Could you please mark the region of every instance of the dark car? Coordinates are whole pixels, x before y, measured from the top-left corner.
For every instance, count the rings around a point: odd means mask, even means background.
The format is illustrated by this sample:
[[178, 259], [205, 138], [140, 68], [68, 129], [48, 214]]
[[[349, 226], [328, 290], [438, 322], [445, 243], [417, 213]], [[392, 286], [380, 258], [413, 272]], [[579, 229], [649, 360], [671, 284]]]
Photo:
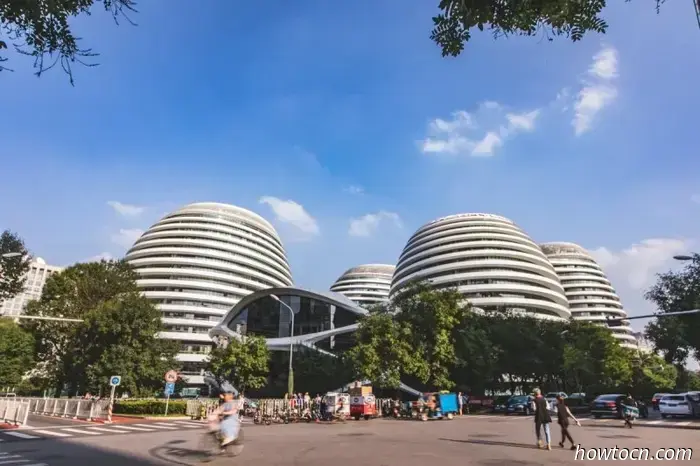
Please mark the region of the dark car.
[[509, 395], [505, 396], [499, 396], [495, 398], [491, 407], [491, 413], [506, 413], [506, 407], [508, 400], [512, 397]]
[[511, 414], [521, 414], [528, 415], [532, 414], [531, 403], [534, 398], [528, 395], [520, 395], [518, 396], [512, 396], [506, 403], [506, 415]]
[[596, 418], [600, 418], [604, 416], [609, 416], [621, 418], [621, 411], [620, 407], [623, 401], [626, 397], [626, 395], [618, 394], [605, 394], [597, 397], [591, 404], [591, 414]]

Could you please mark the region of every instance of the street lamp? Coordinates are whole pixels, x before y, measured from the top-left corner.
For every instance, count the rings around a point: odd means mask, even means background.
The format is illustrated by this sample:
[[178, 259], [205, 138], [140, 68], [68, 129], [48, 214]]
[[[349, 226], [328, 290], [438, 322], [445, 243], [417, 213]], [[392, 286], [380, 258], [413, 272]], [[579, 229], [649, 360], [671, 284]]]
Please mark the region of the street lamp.
[[273, 294], [268, 295], [276, 301], [281, 304], [289, 310], [291, 317], [290, 343], [289, 348], [289, 356], [288, 379], [288, 393], [290, 396], [294, 393], [293, 366], [293, 348], [294, 326], [294, 322], [295, 314], [292, 308], [277, 296]]

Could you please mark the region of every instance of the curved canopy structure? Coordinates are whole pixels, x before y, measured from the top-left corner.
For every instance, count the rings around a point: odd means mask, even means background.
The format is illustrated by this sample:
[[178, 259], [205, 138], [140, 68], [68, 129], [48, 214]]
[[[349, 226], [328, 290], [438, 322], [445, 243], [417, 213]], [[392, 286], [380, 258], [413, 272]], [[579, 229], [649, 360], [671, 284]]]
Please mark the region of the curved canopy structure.
[[[352, 334], [357, 328], [358, 318], [369, 312], [342, 294], [331, 292], [316, 292], [296, 287], [277, 287], [258, 291], [245, 297], [234, 306], [219, 324], [209, 332], [213, 338], [223, 337], [229, 339], [244, 334], [251, 334], [265, 337], [270, 349], [288, 351], [290, 344], [300, 344], [326, 352], [333, 353], [351, 348], [355, 342]], [[294, 313], [294, 328], [292, 333], [292, 326], [291, 309]]]

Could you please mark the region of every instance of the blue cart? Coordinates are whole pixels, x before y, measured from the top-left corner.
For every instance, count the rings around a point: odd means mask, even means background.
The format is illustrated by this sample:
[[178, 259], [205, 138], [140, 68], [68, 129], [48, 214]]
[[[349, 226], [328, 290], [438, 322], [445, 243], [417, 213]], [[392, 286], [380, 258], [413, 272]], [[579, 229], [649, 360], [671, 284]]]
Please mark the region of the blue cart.
[[419, 418], [423, 421], [426, 421], [430, 419], [446, 419], [451, 420], [458, 412], [458, 401], [456, 393], [429, 393], [424, 396], [425, 407], [420, 414]]

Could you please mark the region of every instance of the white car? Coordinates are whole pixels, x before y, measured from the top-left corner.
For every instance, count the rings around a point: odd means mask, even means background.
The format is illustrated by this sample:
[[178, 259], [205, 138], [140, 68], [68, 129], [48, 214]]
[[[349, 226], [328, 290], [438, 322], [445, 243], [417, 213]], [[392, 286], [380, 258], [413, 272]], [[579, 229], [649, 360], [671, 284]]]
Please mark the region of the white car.
[[567, 394], [563, 392], [548, 392], [544, 397], [548, 402], [551, 405], [556, 404], [557, 395], [558, 396], [560, 396], [565, 399], [567, 398]]
[[669, 416], [690, 416], [691, 412], [689, 400], [687, 394], [683, 393], [683, 394], [664, 395], [659, 402], [659, 408], [662, 418], [666, 418]]

